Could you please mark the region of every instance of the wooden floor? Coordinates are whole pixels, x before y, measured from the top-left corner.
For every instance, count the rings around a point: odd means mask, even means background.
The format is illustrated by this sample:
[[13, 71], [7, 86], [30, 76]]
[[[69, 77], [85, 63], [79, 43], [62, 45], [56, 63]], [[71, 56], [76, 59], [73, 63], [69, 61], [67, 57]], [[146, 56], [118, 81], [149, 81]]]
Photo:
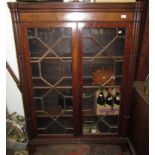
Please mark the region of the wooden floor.
[[54, 155], [132, 155], [129, 152], [129, 150], [127, 148], [123, 150], [121, 148], [119, 145], [95, 144], [61, 144], [59, 145], [50, 145], [43, 147], [41, 147], [37, 148], [37, 155], [51, 155], [51, 152]]
[[[134, 155], [129, 152], [131, 152], [129, 147], [124, 145], [123, 147], [119, 145], [103, 144], [52, 144], [54, 145], [49, 145], [43, 146], [36, 148], [37, 152], [36, 151], [35, 155]], [[7, 149], [7, 151], [6, 155], [24, 155], [28, 155], [28, 152], [21, 152], [18, 150], [18, 154], [17, 152], [10, 149]], [[20, 154], [19, 153], [20, 152]]]

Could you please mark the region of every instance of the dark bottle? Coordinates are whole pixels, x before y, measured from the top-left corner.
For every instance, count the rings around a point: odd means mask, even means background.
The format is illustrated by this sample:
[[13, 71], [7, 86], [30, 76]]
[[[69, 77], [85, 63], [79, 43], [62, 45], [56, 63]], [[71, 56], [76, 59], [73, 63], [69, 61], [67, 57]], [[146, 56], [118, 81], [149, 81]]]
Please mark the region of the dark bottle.
[[101, 105], [105, 105], [105, 98], [102, 90], [101, 90], [99, 95], [97, 99], [97, 104]]
[[106, 98], [106, 104], [110, 105], [113, 109], [113, 97], [110, 91], [108, 91], [108, 94]]
[[65, 109], [64, 108], [64, 100], [63, 96], [59, 95], [58, 98], [59, 105], [61, 110]]
[[114, 104], [120, 105], [120, 91], [118, 90], [116, 90], [116, 93], [114, 97]]
[[72, 109], [72, 98], [70, 96], [73, 94], [70, 92], [66, 91], [65, 96], [66, 96], [68, 97], [64, 97], [60, 95], [59, 94], [58, 99], [59, 105], [62, 111], [65, 107], [65, 109]]

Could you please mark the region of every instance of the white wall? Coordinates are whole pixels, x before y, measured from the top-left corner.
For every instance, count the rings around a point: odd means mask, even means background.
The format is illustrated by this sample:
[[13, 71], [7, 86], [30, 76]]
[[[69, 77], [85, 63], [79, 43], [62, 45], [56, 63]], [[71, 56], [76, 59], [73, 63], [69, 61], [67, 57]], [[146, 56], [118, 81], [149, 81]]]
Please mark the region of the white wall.
[[21, 94], [16, 85], [16, 84], [10, 75], [8, 71], [6, 71], [6, 101], [7, 109], [9, 113], [17, 112], [20, 115], [24, 116], [23, 106]]
[[[6, 1], [5, 10], [4, 14], [6, 14], [6, 32], [7, 36], [6, 41], [7, 42], [6, 49], [6, 59], [8, 63], [14, 72], [17, 77], [18, 79], [19, 77], [18, 66], [17, 64], [16, 53], [14, 39], [12, 26], [11, 15], [9, 9], [7, 5], [7, 1], [12, 2], [16, 0], [4, 0]], [[24, 116], [24, 114], [22, 98], [21, 94], [16, 85], [16, 84], [10, 75], [8, 71], [6, 71], [6, 103], [7, 109], [9, 113], [17, 112], [20, 115]]]
[[[13, 29], [12, 24], [10, 11], [7, 5], [7, 2], [6, 3], [6, 22], [7, 22], [6, 26], [7, 32], [6, 31], [7, 35], [7, 42], [6, 53], [6, 57], [7, 61], [17, 77], [18, 79], [19, 77], [17, 62], [16, 55], [15, 45], [13, 33]], [[16, 1], [14, 0], [9, 0], [7, 1]], [[6, 2], [7, 0], [5, 0]]]

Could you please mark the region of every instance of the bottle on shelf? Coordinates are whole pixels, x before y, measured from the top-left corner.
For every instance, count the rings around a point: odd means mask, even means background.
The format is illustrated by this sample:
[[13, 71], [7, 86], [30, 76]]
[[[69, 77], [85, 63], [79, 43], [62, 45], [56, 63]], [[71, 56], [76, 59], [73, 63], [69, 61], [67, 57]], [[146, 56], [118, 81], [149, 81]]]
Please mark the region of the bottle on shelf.
[[108, 95], [107, 93], [106, 100], [106, 104], [110, 105], [112, 109], [113, 107], [113, 96], [111, 92], [111, 91], [110, 87], [107, 91]]
[[58, 98], [59, 105], [61, 110], [64, 110], [64, 100], [63, 96], [59, 95]]
[[71, 110], [72, 108], [72, 98], [70, 96], [73, 94], [71, 92], [67, 91], [66, 91], [65, 95], [68, 97], [64, 97], [61, 95], [58, 96], [58, 100], [60, 108], [63, 112], [64, 108], [66, 110]]
[[114, 98], [114, 104], [119, 105], [120, 105], [120, 92], [119, 87], [117, 90], [116, 88], [116, 92]]
[[97, 104], [101, 105], [105, 105], [105, 97], [102, 89], [101, 88], [99, 96], [97, 98]]

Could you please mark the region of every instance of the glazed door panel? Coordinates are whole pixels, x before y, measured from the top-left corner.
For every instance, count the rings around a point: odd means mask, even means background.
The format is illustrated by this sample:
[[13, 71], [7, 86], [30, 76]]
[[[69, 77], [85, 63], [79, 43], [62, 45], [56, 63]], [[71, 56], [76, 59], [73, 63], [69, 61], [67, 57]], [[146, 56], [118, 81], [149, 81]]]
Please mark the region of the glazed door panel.
[[123, 81], [125, 81], [124, 69], [124, 65], [125, 59], [129, 53], [127, 46], [127, 37], [130, 41], [130, 36], [129, 35], [127, 26], [122, 24], [115, 24], [115, 25], [93, 22], [95, 23], [79, 23], [79, 34], [82, 39], [80, 43], [81, 45], [81, 51], [82, 59], [81, 57], [82, 66], [81, 64], [82, 69], [81, 88], [81, 93], [82, 103], [81, 101], [83, 119], [82, 126], [83, 135], [114, 134], [118, 134], [119, 132], [120, 111], [121, 107], [124, 103], [121, 100], [124, 93], [122, 88], [123, 86]]
[[31, 118], [33, 133], [40, 136], [50, 136], [69, 135], [73, 136], [90, 135], [108, 135], [119, 134], [123, 123], [124, 125], [124, 120], [122, 119], [127, 112], [126, 110], [129, 104], [126, 100], [129, 93], [129, 86], [130, 64], [129, 66], [131, 51], [131, 37], [132, 27], [128, 24], [118, 23], [120, 24], [107, 24], [95, 22], [83, 22], [74, 23], [62, 22], [64, 23], [42, 24], [22, 24], [22, 32], [26, 39], [21, 42], [23, 42], [25, 57], [26, 71], [28, 82], [27, 87], [29, 102], [28, 117]]
[[71, 135], [75, 134], [75, 128], [74, 123], [77, 119], [72, 115], [77, 113], [73, 109], [75, 108], [77, 103], [76, 94], [74, 93], [77, 81], [73, 76], [77, 74], [75, 69], [76, 62], [75, 58], [77, 53], [75, 49], [77, 49], [74, 43], [76, 36], [76, 27], [75, 23], [54, 23], [52, 24], [33, 24], [29, 25], [29, 24], [23, 26], [24, 32], [26, 36], [27, 43], [25, 45], [26, 59], [28, 59], [28, 66], [27, 71], [31, 76], [29, 77], [31, 82], [29, 88], [33, 95], [29, 96], [31, 101], [31, 106], [34, 113], [30, 116], [35, 123], [35, 129], [38, 135]]

